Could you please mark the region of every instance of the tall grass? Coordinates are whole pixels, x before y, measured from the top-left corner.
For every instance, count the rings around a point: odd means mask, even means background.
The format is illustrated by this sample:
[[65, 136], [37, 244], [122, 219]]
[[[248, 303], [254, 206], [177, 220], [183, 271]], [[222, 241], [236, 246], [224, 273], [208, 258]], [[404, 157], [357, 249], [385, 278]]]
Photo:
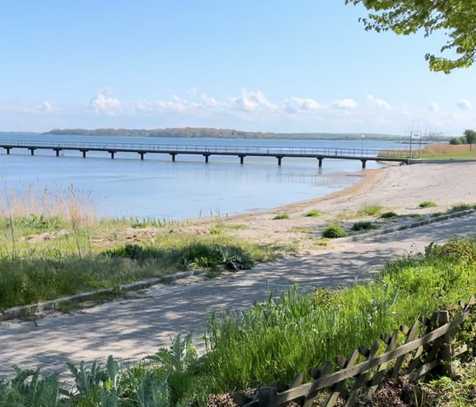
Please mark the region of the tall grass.
[[[408, 259], [390, 264], [376, 281], [337, 291], [318, 291], [312, 294], [300, 295], [295, 288], [280, 298], [269, 298], [267, 302], [257, 305], [246, 312], [211, 318], [207, 332], [208, 360], [216, 381], [217, 391], [229, 391], [235, 388], [242, 389], [260, 384], [287, 383], [299, 372], [307, 373], [311, 368], [333, 360], [339, 355], [348, 355], [359, 346], [368, 346], [383, 333], [390, 333], [402, 324], [409, 324], [421, 315], [427, 315], [438, 307], [465, 299], [476, 292], [476, 243], [454, 242], [437, 251], [435, 247], [424, 258]], [[475, 257], [450, 256], [449, 253], [458, 253], [463, 245], [465, 253], [472, 253]]]

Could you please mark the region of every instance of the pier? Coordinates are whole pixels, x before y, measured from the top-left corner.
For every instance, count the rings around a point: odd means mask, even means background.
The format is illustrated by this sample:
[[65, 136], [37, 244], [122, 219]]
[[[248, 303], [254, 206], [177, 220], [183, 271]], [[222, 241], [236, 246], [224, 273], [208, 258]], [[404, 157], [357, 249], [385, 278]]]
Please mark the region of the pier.
[[78, 151], [85, 160], [89, 152], [104, 152], [113, 160], [121, 153], [135, 153], [140, 160], [144, 160], [147, 155], [154, 154], [168, 155], [174, 163], [179, 155], [195, 155], [202, 156], [207, 164], [212, 156], [233, 156], [238, 158], [241, 165], [245, 163], [246, 157], [271, 157], [276, 159], [278, 167], [282, 165], [283, 159], [294, 158], [311, 158], [316, 160], [318, 167], [322, 168], [325, 159], [335, 159], [360, 161], [363, 169], [365, 169], [368, 161], [383, 162], [398, 162], [402, 164], [408, 164], [410, 160], [409, 150], [394, 149], [390, 150], [377, 149], [321, 147], [317, 148], [286, 147], [250, 146], [221, 146], [193, 145], [141, 144], [118, 143], [114, 144], [104, 143], [65, 143], [43, 142], [19, 142], [9, 143], [2, 140], [0, 147], [9, 155], [15, 150], [21, 149], [29, 152], [32, 157], [37, 150], [49, 150], [55, 153], [56, 157], [60, 157], [63, 151]]

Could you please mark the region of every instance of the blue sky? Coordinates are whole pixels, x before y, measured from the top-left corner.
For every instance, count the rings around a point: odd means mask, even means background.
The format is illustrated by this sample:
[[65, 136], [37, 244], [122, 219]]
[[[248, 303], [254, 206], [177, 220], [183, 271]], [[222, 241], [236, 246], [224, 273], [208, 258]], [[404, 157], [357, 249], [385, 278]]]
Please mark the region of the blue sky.
[[190, 126], [236, 128], [244, 130], [358, 132], [362, 131], [404, 133], [412, 129], [454, 133], [476, 124], [476, 67], [447, 75], [430, 72], [424, 59], [425, 52], [438, 50], [444, 40], [442, 34], [425, 40], [422, 36], [403, 37], [365, 32], [357, 19], [363, 14], [363, 9], [344, 5], [344, 0], [242, 0], [237, 2], [202, 0], [74, 1], [3, 1], [0, 17], [0, 130], [26, 131], [65, 127], [120, 127], [143, 128]]

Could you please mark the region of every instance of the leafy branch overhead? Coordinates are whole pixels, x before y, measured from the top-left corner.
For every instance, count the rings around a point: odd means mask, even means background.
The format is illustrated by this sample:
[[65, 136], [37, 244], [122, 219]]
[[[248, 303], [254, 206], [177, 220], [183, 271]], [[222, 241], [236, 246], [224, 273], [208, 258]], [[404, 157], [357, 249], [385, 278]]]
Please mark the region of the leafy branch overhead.
[[366, 30], [373, 30], [377, 32], [392, 31], [401, 35], [411, 35], [422, 29], [427, 37], [440, 30], [447, 34], [448, 40], [441, 48], [441, 54], [449, 53], [451, 55], [434, 55], [430, 53], [425, 55], [431, 70], [448, 73], [457, 68], [465, 68], [470, 66], [475, 62], [476, 54], [476, 0], [346, 0], [346, 4], [356, 5], [361, 4], [369, 10], [369, 16], [361, 19]]

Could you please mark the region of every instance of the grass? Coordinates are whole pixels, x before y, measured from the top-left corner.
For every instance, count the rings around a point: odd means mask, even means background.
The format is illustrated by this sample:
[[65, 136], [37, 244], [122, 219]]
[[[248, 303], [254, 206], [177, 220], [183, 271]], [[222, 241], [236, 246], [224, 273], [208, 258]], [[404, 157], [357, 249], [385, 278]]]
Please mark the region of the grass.
[[155, 232], [151, 235], [138, 236], [139, 230], [129, 237], [125, 231], [137, 223], [135, 219], [129, 223], [125, 220], [110, 220], [87, 223], [65, 219], [58, 216], [49, 218], [44, 216], [28, 215], [9, 218], [0, 218], [0, 309], [29, 304], [97, 289], [112, 288], [146, 278], [166, 276], [178, 271], [191, 270], [220, 272], [224, 270], [238, 270], [252, 267], [254, 263], [273, 259], [280, 253], [286, 252], [288, 248], [259, 245], [230, 237], [222, 227], [209, 234], [193, 234], [172, 230], [169, 225], [149, 226]]
[[346, 231], [341, 225], [337, 224], [333, 224], [328, 226], [323, 230], [322, 235], [323, 238], [331, 239], [340, 238], [347, 236], [347, 232]]
[[321, 212], [315, 209], [312, 209], [305, 213], [304, 217], [319, 217], [321, 216]]
[[[375, 281], [337, 290], [320, 289], [304, 295], [294, 288], [279, 297], [270, 296], [267, 301], [255, 305], [247, 311], [211, 315], [205, 337], [208, 353], [202, 358], [198, 358], [189, 338], [176, 337], [170, 349], [162, 349], [147, 360], [126, 369], [110, 357], [104, 365], [90, 364], [68, 365], [75, 382], [74, 388], [59, 383], [57, 376], [18, 370], [15, 379], [0, 383], [0, 407], [15, 405], [31, 405], [30, 400], [43, 400], [43, 405], [71, 406], [120, 405], [146, 406], [206, 405], [208, 395], [244, 390], [261, 385], [286, 385], [299, 373], [303, 371], [305, 380], [309, 379], [309, 369], [335, 359], [339, 355], [348, 356], [356, 348], [369, 346], [382, 335], [395, 331], [401, 324], [410, 325], [417, 317], [430, 315], [433, 311], [467, 299], [476, 292], [476, 240], [453, 240], [442, 246], [433, 245], [426, 250], [425, 255], [403, 259], [387, 265], [384, 271]], [[466, 385], [459, 388], [446, 381], [430, 383], [430, 390], [439, 394], [462, 396], [475, 384], [472, 370], [464, 380]]]
[[361, 222], [357, 222], [352, 225], [351, 230], [357, 232], [363, 232], [375, 229], [378, 227], [374, 223], [367, 221], [359, 221]]
[[437, 207], [437, 204], [435, 202], [431, 201], [424, 201], [418, 204], [419, 208], [423, 208], [421, 209], [428, 208], [432, 208]]
[[435, 160], [471, 160], [476, 159], [476, 150], [473, 145], [472, 149], [469, 145], [459, 145], [437, 144], [434, 144], [427, 146], [418, 154], [418, 158], [424, 159]]
[[376, 216], [380, 214], [383, 209], [383, 207], [378, 205], [367, 205], [365, 206], [364, 206], [360, 209], [359, 210], [357, 214], [360, 216]]
[[388, 211], [381, 214], [380, 217], [382, 219], [389, 219], [393, 218], [398, 217], [398, 214], [392, 211]]
[[284, 212], [278, 214], [273, 217], [273, 220], [286, 220], [290, 218], [288, 213]]

